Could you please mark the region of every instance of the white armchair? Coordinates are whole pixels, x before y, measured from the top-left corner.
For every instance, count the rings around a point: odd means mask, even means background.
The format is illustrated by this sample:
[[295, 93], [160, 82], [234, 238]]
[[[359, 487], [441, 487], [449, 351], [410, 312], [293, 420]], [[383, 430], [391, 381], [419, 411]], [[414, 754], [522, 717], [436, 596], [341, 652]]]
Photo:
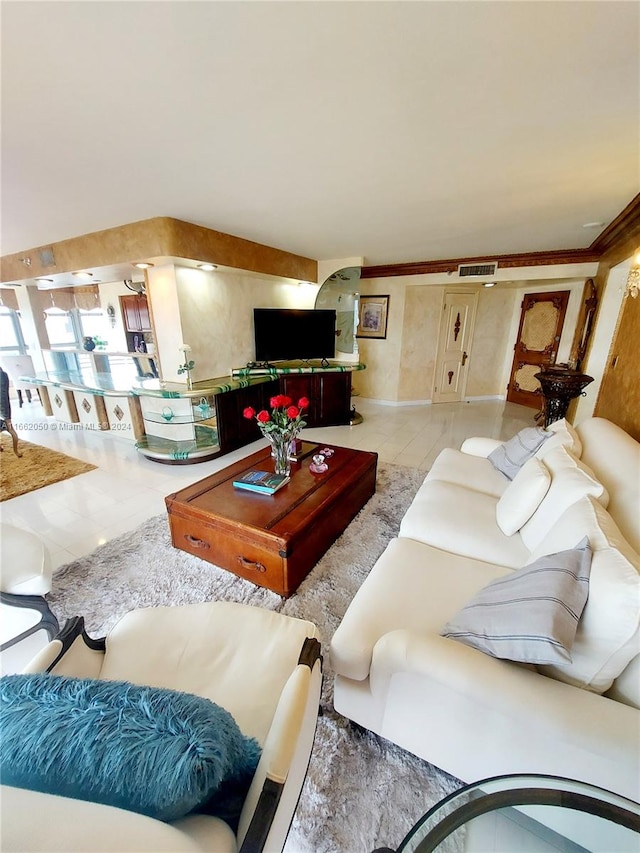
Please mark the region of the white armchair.
[[52, 574], [49, 552], [40, 538], [34, 533], [2, 522], [0, 526], [0, 663], [2, 675], [20, 671], [58, 632], [59, 625], [44, 596], [51, 590]]
[[136, 610], [125, 615], [102, 641], [87, 637], [80, 616], [68, 621], [61, 633], [24, 670], [85, 678], [123, 681], [146, 686], [172, 689], [207, 698], [229, 711], [244, 734], [256, 738], [263, 750], [242, 809], [236, 833], [221, 818], [194, 812], [168, 824], [132, 811], [20, 788], [2, 787], [0, 847], [7, 850], [121, 851], [206, 850], [221, 853], [258, 853], [263, 850], [278, 853], [284, 846], [308, 766], [317, 720], [322, 674], [322, 661], [314, 624], [260, 608], [224, 602]]

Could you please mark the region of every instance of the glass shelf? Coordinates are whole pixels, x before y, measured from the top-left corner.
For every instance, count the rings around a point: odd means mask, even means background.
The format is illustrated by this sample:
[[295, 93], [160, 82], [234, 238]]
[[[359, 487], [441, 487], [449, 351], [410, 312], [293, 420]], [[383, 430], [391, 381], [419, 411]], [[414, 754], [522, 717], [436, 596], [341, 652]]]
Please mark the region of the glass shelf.
[[144, 419], [154, 423], [177, 424], [201, 423], [207, 425], [212, 424], [215, 428], [217, 419], [215, 413], [211, 411], [205, 414], [194, 408], [191, 413], [186, 415], [174, 414], [166, 416], [161, 412], [147, 412], [143, 415]]
[[202, 426], [198, 425], [195, 429], [195, 439], [178, 441], [171, 440], [149, 435], [143, 436], [136, 444], [136, 449], [143, 455], [156, 461], [174, 464], [206, 461], [218, 455], [220, 451], [218, 440], [217, 430], [213, 427]]

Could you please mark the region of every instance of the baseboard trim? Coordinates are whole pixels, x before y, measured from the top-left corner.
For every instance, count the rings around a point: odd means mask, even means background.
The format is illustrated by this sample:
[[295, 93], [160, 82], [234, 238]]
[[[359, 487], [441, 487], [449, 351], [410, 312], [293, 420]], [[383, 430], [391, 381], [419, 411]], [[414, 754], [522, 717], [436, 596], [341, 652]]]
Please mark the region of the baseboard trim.
[[506, 399], [506, 395], [502, 395], [486, 395], [466, 397], [464, 398], [464, 402], [488, 401], [499, 400], [503, 401]]
[[[422, 400], [400, 401], [392, 401], [373, 398], [359, 397], [359, 399], [369, 401], [380, 405], [394, 407], [419, 406], [440, 405], [435, 403], [430, 399]], [[466, 397], [460, 402], [503, 401], [506, 399], [506, 395], [485, 395], [483, 396], [476, 396]]]
[[394, 407], [419, 406], [425, 406], [432, 405], [432, 400], [423, 400], [401, 401], [390, 401], [373, 398], [358, 397], [361, 400], [366, 400], [380, 405]]

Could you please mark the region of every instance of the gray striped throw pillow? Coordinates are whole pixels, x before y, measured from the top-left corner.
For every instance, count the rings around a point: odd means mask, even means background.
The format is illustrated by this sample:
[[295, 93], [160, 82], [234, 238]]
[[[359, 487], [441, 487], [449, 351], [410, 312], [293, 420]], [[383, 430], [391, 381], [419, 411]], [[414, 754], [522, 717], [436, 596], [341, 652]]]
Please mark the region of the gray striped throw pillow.
[[488, 457], [493, 466], [511, 480], [517, 475], [521, 467], [531, 458], [546, 439], [553, 434], [540, 427], [529, 427], [522, 430], [511, 439], [495, 449]]
[[587, 601], [592, 553], [587, 536], [573, 549], [545, 556], [505, 577], [495, 579], [475, 595], [469, 602], [442, 630], [441, 635], [458, 641], [498, 658], [535, 664], [559, 664], [571, 662], [570, 650], [575, 638], [578, 622]]

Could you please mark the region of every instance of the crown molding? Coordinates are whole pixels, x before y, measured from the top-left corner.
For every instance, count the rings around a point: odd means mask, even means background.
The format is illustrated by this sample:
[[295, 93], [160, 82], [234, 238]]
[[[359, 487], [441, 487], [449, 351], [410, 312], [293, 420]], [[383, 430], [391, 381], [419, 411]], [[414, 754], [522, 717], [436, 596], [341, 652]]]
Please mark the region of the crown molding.
[[611, 266], [625, 259], [634, 253], [640, 246], [640, 194], [638, 194], [596, 239], [589, 248], [598, 253], [600, 259], [606, 262]]
[[499, 269], [541, 266], [560, 264], [573, 264], [598, 262], [600, 256], [589, 248], [587, 249], [572, 249], [512, 254], [500, 256], [483, 256], [371, 266], [363, 266], [361, 273], [361, 279], [396, 276], [419, 275], [433, 273], [445, 273], [456, 272], [459, 264], [474, 264], [497, 263]]

